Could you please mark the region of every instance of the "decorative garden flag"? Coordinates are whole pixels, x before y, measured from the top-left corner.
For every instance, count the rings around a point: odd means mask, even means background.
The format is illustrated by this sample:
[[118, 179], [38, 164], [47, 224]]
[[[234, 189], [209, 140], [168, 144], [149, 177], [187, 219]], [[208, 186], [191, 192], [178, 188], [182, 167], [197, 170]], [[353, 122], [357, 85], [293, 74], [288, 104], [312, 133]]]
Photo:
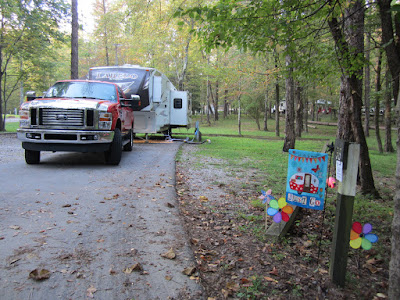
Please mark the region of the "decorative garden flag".
[[327, 176], [328, 158], [328, 154], [291, 149], [289, 150], [288, 171], [286, 193], [286, 199], [287, 203], [301, 207], [322, 210], [324, 206], [324, 200]]

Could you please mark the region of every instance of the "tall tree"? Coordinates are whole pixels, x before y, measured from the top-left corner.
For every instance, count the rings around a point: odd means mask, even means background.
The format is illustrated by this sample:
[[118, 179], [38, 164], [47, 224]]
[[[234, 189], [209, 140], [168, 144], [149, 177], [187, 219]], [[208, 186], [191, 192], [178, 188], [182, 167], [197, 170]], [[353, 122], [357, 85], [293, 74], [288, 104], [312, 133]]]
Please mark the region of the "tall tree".
[[71, 79], [78, 79], [79, 77], [79, 66], [78, 45], [78, 34], [79, 30], [78, 15], [78, 0], [71, 0], [72, 2], [72, 21], [71, 42]]
[[[342, 78], [341, 105], [342, 113], [345, 109], [347, 116], [345, 119], [339, 120], [338, 137], [348, 141], [354, 141], [360, 144], [360, 178], [361, 192], [365, 194], [374, 194], [378, 197], [378, 192], [375, 188], [368, 148], [362, 124], [361, 112], [362, 104], [362, 77], [364, 58], [363, 54], [364, 50], [364, 18], [365, 12], [362, 0], [350, 0], [344, 8], [344, 19], [341, 23], [335, 13], [328, 21], [328, 24], [337, 48], [338, 56], [343, 74]], [[333, 11], [340, 12], [343, 8], [335, 6], [339, 3], [331, 1], [330, 4]]]
[[400, 13], [397, 12], [395, 18], [393, 18], [392, 13], [399, 10], [399, 4], [395, 5], [392, 10], [391, 4], [392, 0], [377, 0], [378, 5], [380, 14], [382, 35], [382, 43], [384, 46], [388, 62], [388, 65], [392, 76], [393, 84], [393, 97], [396, 105], [396, 102], [399, 94], [400, 56]]
[[285, 135], [283, 149], [284, 152], [288, 152], [291, 149], [295, 149], [295, 110], [294, 99], [295, 93], [294, 88], [293, 70], [292, 63], [290, 55], [286, 55], [286, 59], [287, 73], [285, 84], [286, 90], [286, 110], [285, 115], [286, 119], [285, 126]]
[[33, 61], [35, 57], [42, 55], [51, 47], [55, 41], [63, 39], [63, 35], [59, 31], [59, 23], [64, 20], [67, 14], [68, 6], [61, 0], [24, 1], [9, 0], [7, 1], [0, 1], [0, 131], [4, 131], [3, 108], [3, 98], [7, 75], [7, 71], [14, 59], [28, 61]]

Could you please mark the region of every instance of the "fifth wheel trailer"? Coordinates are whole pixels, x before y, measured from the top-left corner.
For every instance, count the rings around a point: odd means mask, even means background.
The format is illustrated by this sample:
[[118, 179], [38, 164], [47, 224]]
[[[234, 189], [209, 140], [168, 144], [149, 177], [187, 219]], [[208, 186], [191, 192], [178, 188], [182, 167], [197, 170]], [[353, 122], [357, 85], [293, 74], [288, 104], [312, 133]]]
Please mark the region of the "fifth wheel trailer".
[[187, 91], [178, 91], [167, 77], [155, 68], [148, 68], [135, 65], [124, 65], [121, 66], [92, 67], [89, 71], [89, 79], [94, 80], [114, 82], [120, 86], [126, 95], [139, 95], [140, 97], [134, 108], [134, 132], [147, 134], [152, 133], [158, 133], [171, 134], [171, 129], [181, 127], [190, 128], [190, 116], [191, 110]]

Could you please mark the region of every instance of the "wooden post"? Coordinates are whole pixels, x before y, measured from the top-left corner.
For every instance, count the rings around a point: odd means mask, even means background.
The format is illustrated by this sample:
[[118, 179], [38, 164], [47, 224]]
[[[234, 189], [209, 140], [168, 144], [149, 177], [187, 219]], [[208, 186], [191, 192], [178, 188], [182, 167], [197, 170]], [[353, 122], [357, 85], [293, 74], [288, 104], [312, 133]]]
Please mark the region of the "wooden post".
[[346, 169], [342, 170], [342, 179], [338, 186], [338, 193], [334, 231], [331, 251], [330, 272], [331, 281], [340, 286], [344, 286], [347, 265], [349, 245], [352, 222], [353, 208], [356, 191], [356, 185], [360, 148], [360, 144], [349, 143], [348, 148], [347, 157], [342, 159], [346, 160]]

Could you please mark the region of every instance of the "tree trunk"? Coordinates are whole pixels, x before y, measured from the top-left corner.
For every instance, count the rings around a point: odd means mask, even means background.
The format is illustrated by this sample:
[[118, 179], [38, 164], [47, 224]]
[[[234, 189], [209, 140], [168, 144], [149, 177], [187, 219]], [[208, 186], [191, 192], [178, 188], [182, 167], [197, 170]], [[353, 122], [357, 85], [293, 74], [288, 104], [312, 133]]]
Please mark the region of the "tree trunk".
[[350, 87], [348, 82], [344, 76], [341, 77], [340, 91], [339, 105], [338, 118], [337, 137], [346, 141], [355, 141], [353, 130], [351, 126], [352, 112], [351, 107], [351, 103], [349, 95], [351, 95]]
[[364, 107], [365, 109], [365, 119], [364, 128], [366, 137], [369, 137], [370, 115], [369, 113], [370, 109], [370, 89], [371, 91], [370, 82], [370, 68], [369, 64], [370, 60], [370, 33], [367, 33], [366, 38], [366, 57], [365, 76], [364, 85], [365, 89], [364, 93], [365, 97], [364, 101], [365, 103]]
[[207, 101], [207, 122], [209, 126], [211, 125], [210, 116], [210, 82], [208, 78], [207, 79], [207, 97], [206, 95]]
[[219, 114], [218, 110], [219, 102], [219, 82], [217, 79], [216, 84], [216, 94], [215, 101], [214, 105], [215, 103], [215, 107], [214, 110], [215, 108], [214, 120], [217, 121], [219, 120]]
[[[385, 50], [388, 62], [388, 65], [392, 76], [393, 84], [392, 88], [393, 92], [393, 97], [395, 100], [395, 105], [396, 105], [399, 92], [399, 85], [400, 63], [400, 42], [398, 38], [398, 34], [400, 34], [400, 32], [397, 32], [397, 36], [394, 35], [392, 16], [391, 4], [392, 0], [378, 0], [377, 2], [378, 4], [380, 15], [382, 31], [382, 44], [385, 45]], [[399, 22], [398, 18], [394, 18], [396, 27], [399, 28]]]
[[[105, 46], [106, 66], [109, 66], [109, 57], [108, 40], [108, 34], [107, 27], [105, 24], [104, 31], [104, 42]], [[107, 12], [106, 5], [106, 0], [103, 0], [103, 10], [104, 16]]]
[[[343, 73], [342, 79], [345, 95], [341, 95], [341, 100], [346, 101], [345, 106], [350, 108], [350, 120], [341, 120], [346, 123], [350, 122], [354, 140], [347, 141], [354, 141], [360, 144], [360, 172], [359, 170], [360, 178], [361, 192], [364, 194], [372, 194], [377, 197], [380, 197], [375, 187], [372, 172], [368, 149], [362, 124], [361, 112], [362, 104], [362, 73], [362, 67], [358, 66], [357, 59], [363, 56], [364, 46], [364, 15], [363, 0], [351, 1], [351, 5], [345, 10], [343, 28], [339, 27], [342, 23], [338, 22], [337, 18], [333, 16], [328, 22], [333, 37], [338, 50], [339, 60]], [[347, 135], [342, 130], [342, 135]], [[338, 134], [340, 132], [338, 126]]]
[[301, 136], [303, 129], [303, 102], [301, 92], [302, 92], [302, 88], [297, 84], [296, 83], [295, 96], [295, 103], [296, 107], [295, 116], [296, 120], [295, 129], [295, 133], [296, 137], [301, 137]]
[[[391, 254], [391, 258], [389, 266], [389, 291], [388, 293], [389, 299], [400, 299], [400, 234], [400, 99], [397, 100], [396, 115], [396, 124], [398, 128], [397, 131], [397, 156], [396, 179], [396, 189], [394, 197], [394, 212], [392, 224]], [[397, 97], [400, 98], [400, 93]]]
[[309, 107], [308, 94], [306, 91], [305, 96], [305, 107], [304, 114], [305, 112], [304, 117], [304, 128], [306, 133], [308, 133], [308, 121]]
[[285, 84], [286, 88], [286, 114], [285, 135], [283, 151], [288, 153], [289, 149], [295, 149], [295, 126], [294, 121], [295, 117], [294, 110], [294, 85], [293, 74], [292, 76], [293, 71], [291, 65], [291, 58], [288, 54], [286, 57], [286, 65], [288, 68], [288, 73]]
[[79, 29], [78, 18], [78, 1], [76, 0], [72, 0], [72, 15], [71, 48], [71, 79], [78, 79], [79, 77], [79, 73], [78, 69], [79, 67], [78, 46], [78, 33]]
[[[378, 149], [380, 153], [383, 153], [382, 140], [381, 142], [379, 123], [379, 114], [376, 113], [379, 112], [380, 108], [380, 101], [381, 81], [381, 76], [382, 54], [382, 50], [380, 49], [378, 57], [377, 67], [376, 84], [375, 108], [375, 114], [374, 118], [376, 138], [377, 139]], [[365, 113], [369, 113], [369, 111]]]
[[267, 123], [268, 119], [268, 112], [269, 108], [268, 103], [268, 85], [265, 92], [264, 105], [264, 127], [263, 129], [264, 131], [268, 131], [268, 127]]
[[224, 94], [224, 118], [227, 118], [228, 114], [228, 89], [225, 89]]
[[[275, 89], [275, 122], [276, 120], [275, 133], [278, 138], [280, 136], [279, 119], [279, 106], [280, 96], [279, 79], [277, 74], [276, 78]], [[275, 68], [278, 68], [278, 60], [276, 52], [274, 50], [275, 62]]]
[[[386, 73], [386, 80], [385, 101], [384, 121], [385, 127], [385, 140], [384, 151], [387, 152], [394, 152], [394, 149], [392, 144], [391, 119], [391, 105], [392, 99], [390, 89], [390, 79], [391, 77], [388, 70]], [[380, 114], [378, 110], [378, 118]]]
[[[243, 135], [241, 133], [241, 97], [239, 94], [238, 103], [238, 134], [239, 136]], [[240, 91], [240, 88], [239, 89]]]

